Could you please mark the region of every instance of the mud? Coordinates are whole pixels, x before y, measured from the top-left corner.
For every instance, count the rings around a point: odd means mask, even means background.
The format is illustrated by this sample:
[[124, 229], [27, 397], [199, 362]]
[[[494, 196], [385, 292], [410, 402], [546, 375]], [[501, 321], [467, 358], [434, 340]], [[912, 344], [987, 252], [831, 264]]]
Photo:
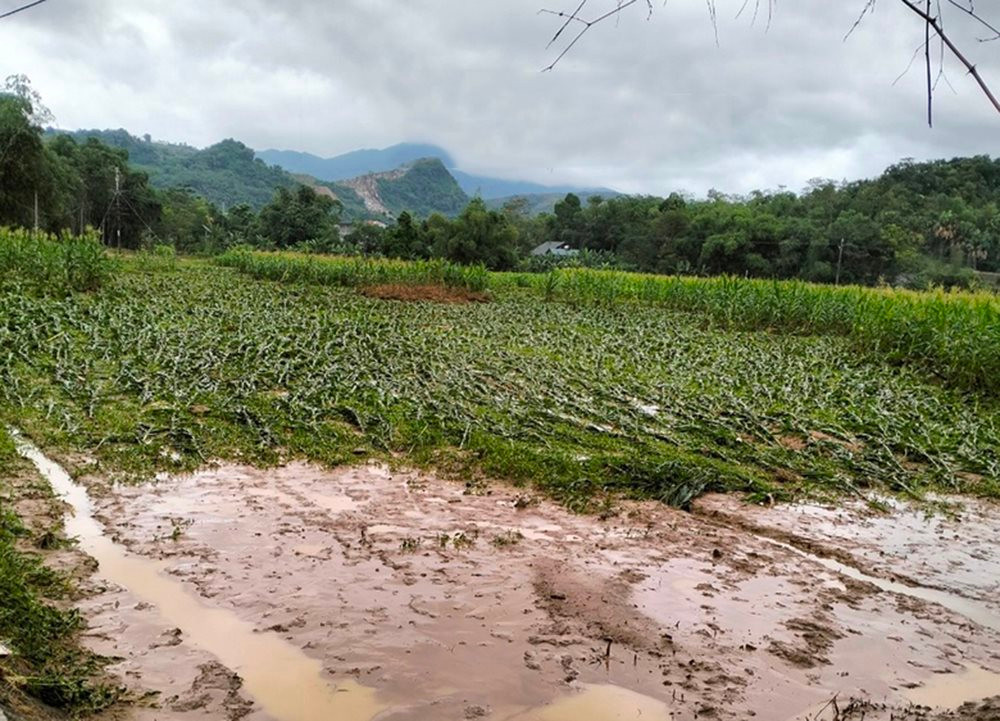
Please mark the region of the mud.
[[[327, 692], [309, 685], [317, 677], [332, 693], [365, 701], [334, 716], [345, 721], [482, 718], [527, 721], [603, 721], [607, 719], [768, 719], [845, 718], [850, 703], [868, 718], [977, 718], [958, 714], [991, 712], [982, 700], [1000, 692], [1000, 634], [940, 605], [842, 574], [791, 548], [748, 532], [735, 506], [708, 518], [652, 504], [624, 504], [608, 519], [575, 516], [544, 501], [524, 504], [524, 491], [499, 484], [472, 496], [461, 485], [374, 465], [330, 471], [293, 463], [271, 471], [229, 466], [104, 493], [95, 482], [95, 513], [124, 556], [147, 565], [198, 603], [194, 616], [218, 612], [258, 637], [280, 643], [295, 663], [315, 664], [302, 687], [280, 690], [307, 705]], [[278, 677], [286, 660], [249, 647], [236, 659], [212, 641], [214, 631], [195, 618], [169, 618], [169, 599], [147, 599], [149, 589], [111, 582], [83, 604], [94, 649], [122, 659], [114, 669], [136, 692], [157, 691], [134, 715], [151, 719], [297, 719], [268, 700], [270, 691], [253, 669], [265, 668]], [[992, 582], [937, 564], [934, 584], [988, 590]], [[864, 570], [873, 574], [898, 564], [872, 561]], [[845, 533], [841, 551], [854, 558]], [[102, 565], [95, 580], [113, 572]]]

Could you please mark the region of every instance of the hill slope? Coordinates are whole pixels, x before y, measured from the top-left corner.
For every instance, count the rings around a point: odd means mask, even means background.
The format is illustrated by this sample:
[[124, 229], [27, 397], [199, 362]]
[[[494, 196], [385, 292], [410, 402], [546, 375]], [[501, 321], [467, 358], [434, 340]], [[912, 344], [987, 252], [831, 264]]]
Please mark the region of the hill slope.
[[395, 218], [405, 210], [421, 218], [436, 212], [451, 216], [457, 215], [469, 201], [469, 197], [465, 194], [440, 160], [436, 158], [425, 158], [388, 172], [372, 173], [339, 182], [317, 182], [331, 190], [344, 205], [348, 215], [380, 219]]
[[123, 129], [105, 130], [50, 131], [49, 135], [66, 133], [81, 143], [93, 137], [108, 145], [128, 150], [131, 164], [149, 175], [151, 183], [158, 188], [184, 187], [222, 207], [232, 207], [243, 202], [259, 210], [272, 199], [277, 188], [303, 184], [333, 195], [342, 202], [344, 221], [394, 218], [405, 210], [422, 217], [434, 212], [455, 216], [470, 200], [438, 157], [409, 157], [418, 152], [445, 153], [434, 146], [407, 145], [381, 151], [357, 151], [341, 167], [364, 167], [371, 163], [399, 162], [380, 173], [359, 172], [330, 182], [304, 170], [293, 172], [266, 163], [250, 148], [236, 140], [228, 139], [204, 149], [155, 141], [146, 136], [140, 138]]
[[437, 146], [426, 144], [402, 143], [381, 150], [371, 149], [362, 149], [331, 158], [323, 158], [308, 153], [284, 150], [266, 150], [257, 152], [257, 157], [269, 164], [278, 166], [294, 173], [307, 174], [324, 181], [338, 181], [351, 179], [368, 174], [388, 172], [425, 158], [436, 158], [442, 161], [446, 168], [451, 168], [454, 164], [449, 154], [443, 149]]
[[158, 188], [182, 187], [187, 188], [216, 204], [225, 207], [246, 203], [258, 209], [271, 200], [277, 187], [294, 187], [298, 183], [291, 174], [280, 168], [268, 165], [255, 157], [254, 151], [239, 141], [228, 139], [201, 150], [190, 146], [156, 142], [149, 139], [136, 137], [124, 130], [81, 130], [65, 133], [84, 143], [87, 138], [94, 137], [111, 146], [123, 148], [129, 152], [130, 163], [149, 174], [151, 183]]
[[478, 195], [487, 200], [515, 196], [564, 194], [571, 192], [584, 196], [597, 194], [610, 197], [618, 194], [606, 188], [585, 188], [569, 185], [549, 186], [533, 182], [495, 178], [467, 173], [456, 168], [454, 160], [447, 151], [437, 146], [424, 144], [402, 143], [380, 150], [360, 150], [330, 158], [323, 158], [312, 154], [293, 151], [271, 150], [261, 151], [256, 155], [267, 163], [277, 165], [292, 173], [304, 173], [325, 181], [339, 181], [370, 173], [386, 172], [420, 159], [437, 158], [455, 179], [463, 191], [469, 196]]

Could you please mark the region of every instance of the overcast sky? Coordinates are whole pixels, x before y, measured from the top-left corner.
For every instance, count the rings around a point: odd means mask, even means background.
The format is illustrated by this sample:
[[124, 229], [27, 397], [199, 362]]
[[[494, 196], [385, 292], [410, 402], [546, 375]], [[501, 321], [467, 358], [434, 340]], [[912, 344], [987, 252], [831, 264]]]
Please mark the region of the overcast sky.
[[[0, 75], [27, 73], [63, 128], [126, 128], [134, 134], [203, 146], [231, 136], [253, 147], [302, 150], [326, 156], [410, 140], [437, 143], [451, 152], [463, 170], [511, 178], [610, 186], [626, 192], [665, 194], [673, 190], [740, 192], [783, 185], [797, 191], [812, 177], [853, 178], [871, 176], [904, 156], [921, 159], [997, 152], [1000, 118], [957, 65], [947, 65], [952, 89], [942, 82], [937, 98], [937, 128], [926, 128], [921, 60], [895, 85], [922, 40], [923, 30], [896, 0], [880, 0], [875, 14], [844, 42], [864, 0], [779, 2], [769, 30], [763, 18], [736, 17], [743, 0], [719, 0], [718, 46], [703, 0], [672, 0], [647, 19], [643, 3], [591, 32], [553, 72], [541, 72], [559, 50], [545, 47], [559, 19], [538, 14], [539, 8], [572, 9], [578, 0], [124, 0], [52, 0], [0, 22]], [[1000, 43], [976, 43], [974, 34], [955, 17], [952, 26], [983, 73], [1000, 88]], [[615, 0], [590, 0], [592, 15]], [[0, 0], [0, 12], [23, 4], [24, 0]]]

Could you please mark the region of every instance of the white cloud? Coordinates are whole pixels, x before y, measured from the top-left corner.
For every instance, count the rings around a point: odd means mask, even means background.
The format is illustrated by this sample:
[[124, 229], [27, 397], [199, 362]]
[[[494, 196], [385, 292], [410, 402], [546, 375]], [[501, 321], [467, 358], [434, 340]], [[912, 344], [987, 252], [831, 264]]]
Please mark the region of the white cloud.
[[[940, 84], [936, 130], [925, 128], [920, 62], [893, 86], [922, 39], [922, 30], [899, 4], [887, 1], [845, 42], [862, 1], [779, 3], [771, 26], [733, 17], [742, 1], [720, 0], [719, 46], [701, 2], [667, 3], [648, 22], [642, 9], [595, 28], [552, 73], [539, 72], [555, 55], [544, 47], [558, 20], [536, 14], [544, 4], [576, 5], [569, 0], [443, 0], [307, 2], [156, 0], [52, 0], [0, 24], [0, 73], [28, 73], [63, 127], [124, 127], [137, 134], [203, 145], [233, 136], [252, 146], [297, 149], [326, 155], [409, 140], [430, 141], [446, 146], [466, 170], [550, 182], [574, 182], [661, 194], [674, 189], [744, 191], [757, 187], [801, 187], [810, 177], [868, 177], [903, 156], [924, 158], [992, 152], [1000, 121], [963, 71], [951, 65], [949, 77], [958, 94]], [[1000, 84], [999, 45], [969, 43], [981, 70]], [[972, 28], [955, 23], [955, 35], [971, 38]]]

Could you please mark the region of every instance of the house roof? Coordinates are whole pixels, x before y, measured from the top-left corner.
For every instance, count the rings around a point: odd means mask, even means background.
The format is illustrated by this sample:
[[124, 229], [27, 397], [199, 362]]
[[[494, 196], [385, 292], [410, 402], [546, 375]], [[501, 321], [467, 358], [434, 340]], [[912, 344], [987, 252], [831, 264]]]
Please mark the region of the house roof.
[[555, 253], [559, 251], [571, 251], [573, 250], [568, 243], [557, 241], [549, 241], [539, 245], [531, 251], [531, 255], [545, 255], [551, 253]]

